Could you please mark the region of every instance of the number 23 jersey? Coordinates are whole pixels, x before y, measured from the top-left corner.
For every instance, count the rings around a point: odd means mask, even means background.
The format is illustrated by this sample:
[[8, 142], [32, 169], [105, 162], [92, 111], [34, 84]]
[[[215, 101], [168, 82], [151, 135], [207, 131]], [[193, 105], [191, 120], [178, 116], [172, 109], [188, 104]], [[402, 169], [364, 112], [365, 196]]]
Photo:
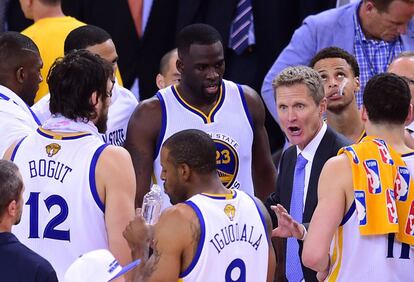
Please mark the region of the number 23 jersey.
[[[199, 110], [188, 104], [180, 95], [175, 85], [161, 90], [156, 94], [160, 102], [162, 111], [162, 124], [156, 150], [156, 158], [154, 162], [154, 173], [158, 183], [163, 183], [160, 179], [161, 168], [160, 163], [160, 150], [161, 146], [166, 139], [175, 133], [187, 129], [198, 129], [203, 131], [210, 135], [216, 145], [216, 158], [217, 170], [221, 180], [225, 187], [242, 190], [250, 195], [254, 195], [251, 166], [252, 164], [253, 123], [249, 112], [244, 93], [241, 86], [227, 80], [223, 80], [218, 99], [208, 115], [206, 115]], [[164, 204], [164, 208], [170, 205], [168, 197], [165, 194]]]

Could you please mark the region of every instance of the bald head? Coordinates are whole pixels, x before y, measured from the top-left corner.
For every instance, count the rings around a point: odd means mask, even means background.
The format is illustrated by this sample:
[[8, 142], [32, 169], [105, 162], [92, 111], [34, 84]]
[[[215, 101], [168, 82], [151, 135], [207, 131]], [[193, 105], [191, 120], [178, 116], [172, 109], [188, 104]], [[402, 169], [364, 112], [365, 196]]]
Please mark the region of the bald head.
[[403, 53], [398, 57], [390, 64], [388, 68], [388, 72], [392, 73], [405, 77], [414, 81], [414, 52], [405, 52], [407, 53]]
[[29, 105], [33, 104], [33, 100], [41, 80], [40, 71], [42, 64], [38, 48], [30, 38], [17, 32], [5, 32], [0, 34], [0, 84], [9, 88], [23, 99]]
[[409, 84], [411, 95], [411, 104], [413, 104], [414, 106], [414, 52], [403, 52], [389, 65], [388, 70], [389, 73], [393, 73], [398, 75], [406, 79], [407, 83]]
[[156, 78], [156, 83], [159, 89], [161, 89], [180, 82], [181, 75], [178, 71], [176, 65], [177, 60], [178, 58], [178, 54], [177, 49], [173, 49], [165, 54], [162, 58], [160, 62], [160, 71]]

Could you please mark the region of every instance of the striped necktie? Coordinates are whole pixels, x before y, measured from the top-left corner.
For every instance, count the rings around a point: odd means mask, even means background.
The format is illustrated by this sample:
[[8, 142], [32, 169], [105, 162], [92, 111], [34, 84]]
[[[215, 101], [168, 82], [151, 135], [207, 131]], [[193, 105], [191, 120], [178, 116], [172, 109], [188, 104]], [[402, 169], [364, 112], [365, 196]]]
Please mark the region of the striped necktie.
[[[290, 208], [290, 214], [294, 219], [300, 223], [302, 223], [303, 215], [304, 188], [305, 184], [305, 167], [308, 161], [300, 154], [299, 154], [296, 161], [293, 184], [292, 190], [292, 194]], [[286, 276], [289, 282], [298, 282], [303, 280], [303, 276], [300, 259], [299, 250], [299, 246], [296, 238], [291, 237], [287, 240], [286, 263]]]
[[242, 54], [245, 49], [249, 46], [248, 39], [249, 30], [252, 23], [252, 7], [251, 0], [239, 0], [236, 9], [233, 21], [232, 21], [230, 37], [230, 48], [234, 50], [238, 55]]

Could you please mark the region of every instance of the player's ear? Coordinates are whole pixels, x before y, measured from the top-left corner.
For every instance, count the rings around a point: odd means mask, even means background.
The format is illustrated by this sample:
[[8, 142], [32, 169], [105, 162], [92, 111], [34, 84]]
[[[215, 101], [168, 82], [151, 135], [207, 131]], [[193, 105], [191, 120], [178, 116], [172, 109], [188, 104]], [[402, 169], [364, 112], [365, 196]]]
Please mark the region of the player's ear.
[[7, 208], [7, 210], [10, 216], [15, 217], [18, 212], [18, 207], [17, 202], [16, 200], [12, 200], [9, 204]]
[[184, 181], [188, 181], [191, 176], [191, 168], [187, 165], [189, 164], [184, 163], [182, 164], [180, 164], [178, 170], [180, 175]]
[[368, 115], [365, 107], [363, 106], [362, 106], [360, 111], [361, 113], [361, 119], [364, 123], [365, 122], [368, 120]]
[[164, 77], [163, 75], [159, 73], [158, 75], [157, 73], [156, 80], [156, 84], [159, 89], [161, 89], [165, 88], [165, 84]]
[[98, 103], [97, 92], [95, 92], [97, 91], [93, 92], [90, 98], [90, 101], [91, 105], [96, 105]]
[[179, 57], [176, 62], [176, 67], [179, 73], [181, 74], [183, 73], [184, 65], [181, 59]]

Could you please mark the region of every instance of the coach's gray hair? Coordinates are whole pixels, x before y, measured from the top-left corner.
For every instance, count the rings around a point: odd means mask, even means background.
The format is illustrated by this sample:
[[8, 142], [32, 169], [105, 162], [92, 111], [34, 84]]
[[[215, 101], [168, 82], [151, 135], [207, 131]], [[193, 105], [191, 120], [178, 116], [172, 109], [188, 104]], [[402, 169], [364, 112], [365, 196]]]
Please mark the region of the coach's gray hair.
[[286, 67], [272, 82], [273, 88], [275, 89], [281, 86], [290, 86], [300, 84], [306, 85], [309, 90], [309, 93], [316, 104], [319, 105], [320, 101], [324, 98], [324, 89], [322, 80], [318, 72], [309, 67], [305, 66]]

